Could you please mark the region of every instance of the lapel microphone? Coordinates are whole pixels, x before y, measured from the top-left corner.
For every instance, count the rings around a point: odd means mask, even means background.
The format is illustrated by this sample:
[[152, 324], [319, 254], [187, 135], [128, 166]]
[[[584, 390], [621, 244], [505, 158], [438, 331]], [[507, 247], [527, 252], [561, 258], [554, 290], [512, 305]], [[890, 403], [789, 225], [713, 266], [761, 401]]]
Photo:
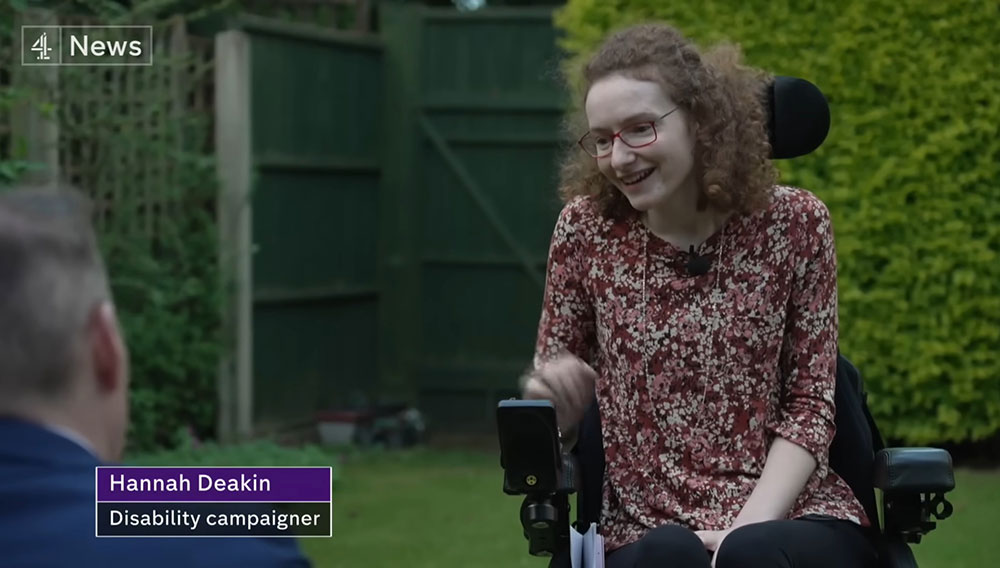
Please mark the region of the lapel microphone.
[[694, 245], [691, 245], [689, 250], [688, 257], [685, 267], [689, 276], [700, 276], [705, 274], [710, 270], [712, 262], [711, 258], [707, 256], [700, 256], [695, 250]]

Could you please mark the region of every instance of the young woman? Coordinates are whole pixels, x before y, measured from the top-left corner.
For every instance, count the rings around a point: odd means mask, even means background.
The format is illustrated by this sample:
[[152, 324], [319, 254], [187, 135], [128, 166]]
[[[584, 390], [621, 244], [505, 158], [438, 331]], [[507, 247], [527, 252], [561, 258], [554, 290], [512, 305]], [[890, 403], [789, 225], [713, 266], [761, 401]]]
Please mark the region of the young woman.
[[564, 439], [569, 439], [596, 394], [601, 414], [606, 465], [602, 521], [609, 567], [715, 568], [866, 568], [875, 564], [875, 553], [862, 528], [871, 524], [848, 485], [828, 467], [828, 449], [834, 434], [834, 396], [837, 349], [836, 260], [830, 216], [822, 202], [805, 190], [776, 185], [761, 98], [768, 76], [740, 65], [738, 50], [726, 46], [704, 55], [671, 26], [650, 24], [633, 27], [610, 36], [585, 67], [581, 105], [586, 119], [577, 154], [564, 166], [561, 193], [565, 203], [553, 235], [533, 370], [524, 381], [524, 397], [553, 400]]

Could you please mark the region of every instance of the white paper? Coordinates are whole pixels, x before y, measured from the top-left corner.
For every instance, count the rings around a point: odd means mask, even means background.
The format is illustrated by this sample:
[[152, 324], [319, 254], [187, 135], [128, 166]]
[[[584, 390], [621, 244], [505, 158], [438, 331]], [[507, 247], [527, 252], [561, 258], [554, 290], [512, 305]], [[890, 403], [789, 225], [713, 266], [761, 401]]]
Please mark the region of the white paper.
[[598, 531], [597, 523], [592, 523], [586, 533], [581, 535], [575, 528], [570, 528], [570, 552], [572, 568], [604, 568], [604, 538]]
[[592, 523], [587, 533], [583, 537], [583, 560], [584, 568], [604, 568], [604, 538], [598, 531], [597, 523]]
[[575, 528], [571, 527], [570, 530], [570, 545], [571, 567], [574, 568], [583, 568], [582, 562], [583, 542], [583, 537]]

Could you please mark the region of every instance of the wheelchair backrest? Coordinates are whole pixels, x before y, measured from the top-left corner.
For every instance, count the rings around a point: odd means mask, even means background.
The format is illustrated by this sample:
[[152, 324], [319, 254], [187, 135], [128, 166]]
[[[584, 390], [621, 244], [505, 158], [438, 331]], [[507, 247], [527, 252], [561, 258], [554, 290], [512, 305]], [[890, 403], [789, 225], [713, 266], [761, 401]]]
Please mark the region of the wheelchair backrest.
[[836, 410], [836, 433], [829, 449], [830, 466], [850, 487], [863, 506], [874, 526], [878, 521], [873, 482], [874, 458], [876, 452], [884, 447], [884, 443], [867, 406], [867, 396], [860, 373], [844, 355], [838, 354], [835, 400]]

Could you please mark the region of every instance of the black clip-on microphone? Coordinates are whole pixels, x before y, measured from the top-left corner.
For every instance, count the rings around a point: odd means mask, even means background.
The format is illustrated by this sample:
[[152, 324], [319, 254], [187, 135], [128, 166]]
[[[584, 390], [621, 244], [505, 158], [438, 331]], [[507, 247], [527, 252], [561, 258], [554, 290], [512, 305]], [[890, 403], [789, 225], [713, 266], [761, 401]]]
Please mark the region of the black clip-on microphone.
[[705, 274], [710, 270], [712, 262], [711, 258], [707, 256], [700, 256], [695, 250], [694, 245], [691, 245], [689, 251], [689, 256], [686, 265], [687, 273], [691, 276], [700, 276]]

